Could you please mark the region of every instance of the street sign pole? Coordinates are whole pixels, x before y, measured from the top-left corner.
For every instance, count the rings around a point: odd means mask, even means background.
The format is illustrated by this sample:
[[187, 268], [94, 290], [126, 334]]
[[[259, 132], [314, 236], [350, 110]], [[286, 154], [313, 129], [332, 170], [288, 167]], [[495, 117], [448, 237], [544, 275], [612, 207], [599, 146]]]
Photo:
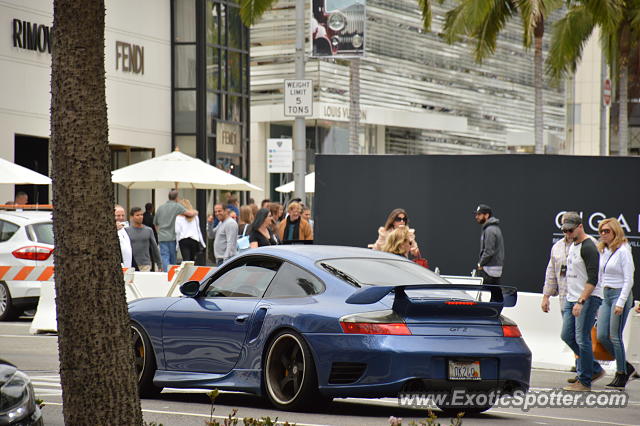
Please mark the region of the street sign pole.
[[[296, 115], [294, 126], [294, 165], [293, 169], [294, 173], [294, 198], [299, 198], [304, 201], [305, 195], [304, 179], [306, 172], [306, 157], [305, 116]], [[305, 0], [296, 0], [295, 8], [296, 24], [295, 57], [295, 69], [296, 79], [300, 80], [304, 79], [305, 71], [304, 43], [305, 39], [304, 27], [305, 23]]]

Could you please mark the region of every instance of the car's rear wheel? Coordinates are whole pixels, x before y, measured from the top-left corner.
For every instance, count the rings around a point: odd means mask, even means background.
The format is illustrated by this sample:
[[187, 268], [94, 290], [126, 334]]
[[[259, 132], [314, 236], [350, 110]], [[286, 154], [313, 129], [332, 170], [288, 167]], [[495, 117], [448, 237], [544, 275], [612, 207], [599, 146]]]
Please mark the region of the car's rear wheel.
[[136, 372], [139, 391], [141, 397], [153, 397], [158, 396], [163, 389], [153, 384], [153, 380], [157, 367], [155, 356], [148, 337], [145, 331], [138, 324], [131, 324], [132, 341], [134, 350], [134, 361]]
[[272, 339], [266, 353], [264, 369], [264, 378], [266, 393], [271, 403], [279, 409], [295, 411], [311, 407], [319, 402], [326, 403], [326, 399], [321, 396], [318, 391], [316, 368], [310, 351], [302, 336], [290, 330], [286, 330], [279, 333]]
[[5, 282], [0, 281], [0, 321], [6, 321], [14, 319], [17, 317], [18, 311], [16, 311], [13, 305], [11, 295], [9, 291], [8, 287]]

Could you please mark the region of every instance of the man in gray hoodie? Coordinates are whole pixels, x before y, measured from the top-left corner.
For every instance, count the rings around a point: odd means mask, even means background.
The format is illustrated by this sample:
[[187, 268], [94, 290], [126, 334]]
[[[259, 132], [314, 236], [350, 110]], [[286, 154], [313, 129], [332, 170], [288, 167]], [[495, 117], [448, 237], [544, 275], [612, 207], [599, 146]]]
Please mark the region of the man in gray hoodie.
[[480, 249], [479, 260], [477, 264], [477, 269], [485, 284], [490, 284], [499, 285], [504, 263], [504, 242], [498, 219], [492, 216], [492, 210], [487, 204], [479, 204], [474, 212], [476, 222], [482, 225], [482, 230], [480, 240]]

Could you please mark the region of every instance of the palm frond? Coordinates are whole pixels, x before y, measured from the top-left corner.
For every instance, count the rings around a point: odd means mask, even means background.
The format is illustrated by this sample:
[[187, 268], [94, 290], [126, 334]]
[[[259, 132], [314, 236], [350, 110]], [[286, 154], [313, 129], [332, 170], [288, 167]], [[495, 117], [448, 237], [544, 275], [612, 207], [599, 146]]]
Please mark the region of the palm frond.
[[462, 35], [468, 35], [467, 19], [465, 13], [465, 2], [461, 2], [458, 6], [446, 12], [445, 19], [444, 29], [443, 29], [445, 40], [450, 44], [460, 40]]
[[423, 27], [426, 31], [430, 31], [431, 28], [432, 16], [431, 0], [418, 0], [418, 5], [422, 15]]
[[[496, 48], [497, 37], [504, 27], [506, 23], [517, 11], [515, 4], [508, 0], [494, 0], [486, 3], [492, 3], [493, 5], [484, 19], [481, 24], [476, 27], [472, 32], [472, 36], [476, 41], [476, 45], [474, 49], [474, 57], [477, 62], [481, 62], [486, 57], [494, 53]], [[475, 2], [480, 4], [480, 1]]]
[[574, 72], [583, 52], [584, 46], [588, 40], [597, 24], [597, 23], [590, 11], [584, 5], [580, 4], [572, 7], [563, 18], [556, 22], [553, 28], [552, 37], [550, 45], [551, 47], [547, 59], [546, 72], [554, 79], [560, 79]]
[[629, 21], [632, 29], [637, 35], [640, 34], [640, 0], [631, 0], [627, 2], [627, 8], [625, 12], [626, 17]]
[[517, 5], [523, 25], [523, 44], [526, 48], [530, 47], [535, 37], [535, 32], [537, 25], [543, 23], [550, 13], [561, 7], [565, 2], [562, 0], [518, 0]]
[[588, 10], [600, 26], [602, 26], [604, 31], [613, 32], [624, 17], [624, 12], [626, 0], [582, 0], [580, 3]]
[[266, 11], [272, 7], [277, 0], [241, 0], [240, 5], [240, 15], [243, 22], [247, 27], [249, 27], [257, 22]]

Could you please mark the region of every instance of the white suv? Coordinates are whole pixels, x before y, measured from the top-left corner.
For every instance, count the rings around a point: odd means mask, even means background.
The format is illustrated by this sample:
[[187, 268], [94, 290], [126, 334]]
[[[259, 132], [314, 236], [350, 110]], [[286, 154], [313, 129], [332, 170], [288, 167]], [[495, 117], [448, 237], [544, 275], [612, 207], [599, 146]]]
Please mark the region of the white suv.
[[[0, 266], [11, 266], [15, 267], [30, 266], [53, 266], [53, 252], [54, 244], [51, 211], [0, 211]], [[0, 321], [14, 319], [24, 311], [34, 310], [37, 306], [40, 294], [40, 281], [17, 281], [7, 280], [6, 273], [4, 278], [0, 280]], [[15, 277], [14, 273], [9, 277]]]

